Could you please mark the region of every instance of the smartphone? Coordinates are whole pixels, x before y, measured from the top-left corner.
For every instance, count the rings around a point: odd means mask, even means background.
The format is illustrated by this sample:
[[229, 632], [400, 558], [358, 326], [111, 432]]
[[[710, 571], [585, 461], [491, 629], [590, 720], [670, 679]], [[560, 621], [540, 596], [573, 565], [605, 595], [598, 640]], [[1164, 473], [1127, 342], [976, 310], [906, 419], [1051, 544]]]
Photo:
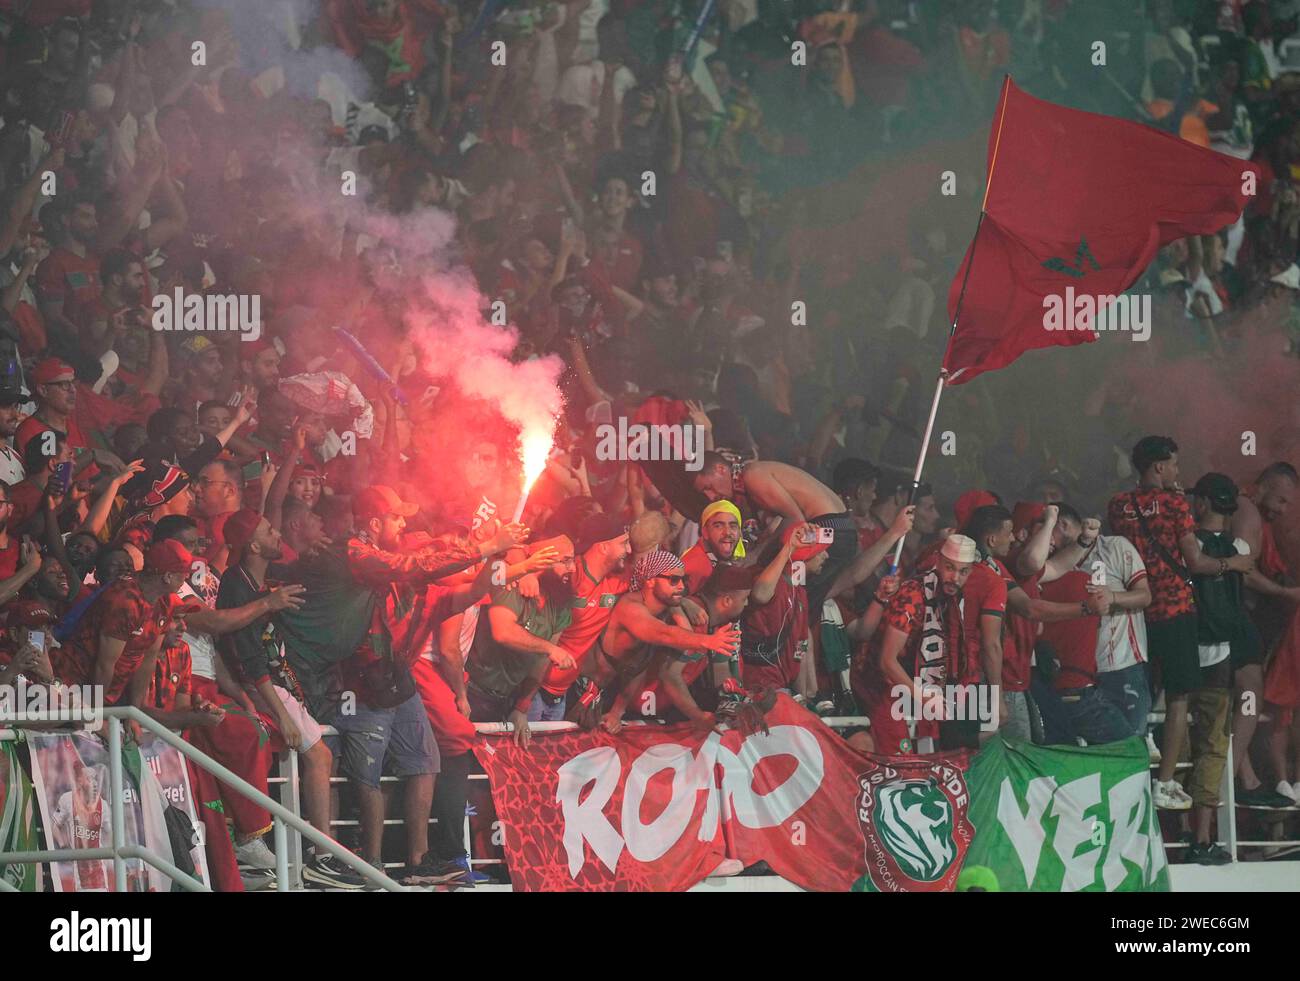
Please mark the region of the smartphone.
[[819, 544], [833, 544], [834, 540], [834, 529], [832, 528], [817, 526], [816, 531], [816, 539]]
[[65, 495], [68, 491], [71, 483], [73, 468], [72, 462], [63, 462], [56, 464], [51, 479], [57, 493]]
[[37, 630], [28, 630], [28, 643], [32, 646], [43, 651], [46, 649], [46, 635], [45, 631]]

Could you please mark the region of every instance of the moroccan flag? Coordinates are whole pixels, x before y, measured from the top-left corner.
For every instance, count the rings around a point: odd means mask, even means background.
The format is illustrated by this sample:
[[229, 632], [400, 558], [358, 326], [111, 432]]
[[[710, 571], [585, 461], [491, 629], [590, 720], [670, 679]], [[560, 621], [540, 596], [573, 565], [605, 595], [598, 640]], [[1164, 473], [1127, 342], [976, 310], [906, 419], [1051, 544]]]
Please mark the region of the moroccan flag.
[[949, 318], [956, 316], [963, 278], [971, 271], [944, 362], [951, 384], [964, 383], [982, 372], [1007, 366], [1027, 350], [1096, 340], [1094, 326], [1130, 330], [1129, 313], [1140, 314], [1127, 299], [1108, 307], [1107, 297], [1118, 297], [1138, 279], [1163, 245], [1191, 234], [1212, 234], [1236, 220], [1255, 191], [1260, 172], [1254, 164], [1197, 146], [1139, 123], [1062, 107], [1028, 96], [1007, 78], [988, 146], [988, 185], [981, 225], [952, 283], [948, 303]]

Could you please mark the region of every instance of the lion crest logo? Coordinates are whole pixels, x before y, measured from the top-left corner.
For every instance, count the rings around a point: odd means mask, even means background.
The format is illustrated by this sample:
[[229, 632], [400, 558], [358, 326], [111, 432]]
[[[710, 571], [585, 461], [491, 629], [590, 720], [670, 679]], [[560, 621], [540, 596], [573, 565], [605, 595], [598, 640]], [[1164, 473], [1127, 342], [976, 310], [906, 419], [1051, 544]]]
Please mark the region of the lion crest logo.
[[882, 891], [951, 891], [974, 832], [967, 815], [968, 795], [962, 769], [946, 759], [895, 759], [877, 764], [859, 776], [858, 818], [866, 846], [867, 872], [873, 886]]

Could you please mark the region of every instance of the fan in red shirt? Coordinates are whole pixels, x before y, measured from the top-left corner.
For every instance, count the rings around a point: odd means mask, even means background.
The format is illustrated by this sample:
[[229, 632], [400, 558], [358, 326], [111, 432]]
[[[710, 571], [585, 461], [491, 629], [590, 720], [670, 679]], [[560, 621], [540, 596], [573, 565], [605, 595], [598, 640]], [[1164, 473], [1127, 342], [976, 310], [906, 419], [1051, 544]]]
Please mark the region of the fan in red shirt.
[[[1096, 655], [1100, 615], [1090, 615], [1069, 621], [1044, 624], [1041, 641], [1056, 655], [1057, 666], [1050, 693], [1035, 687], [1035, 699], [1043, 714], [1047, 744], [1074, 744], [1077, 736], [1092, 746], [1123, 740], [1133, 733], [1122, 712], [1097, 685], [1097, 664]], [[1095, 606], [1089, 573], [1075, 569], [1042, 586], [1043, 598], [1052, 601]]]
[[730, 501], [720, 500], [710, 504], [702, 511], [700, 519], [700, 539], [681, 556], [686, 570], [688, 594], [696, 592], [711, 574], [719, 561], [728, 562], [744, 558], [746, 554], [741, 534], [742, 520], [740, 509]]
[[1139, 479], [1137, 489], [1116, 494], [1108, 504], [1108, 519], [1112, 534], [1125, 536], [1137, 549], [1147, 569], [1152, 601], [1145, 611], [1149, 656], [1159, 673], [1159, 683], [1166, 693], [1166, 714], [1158, 776], [1159, 786], [1176, 797], [1181, 793], [1173, 779], [1186, 734], [1188, 695], [1201, 686], [1197, 618], [1189, 579], [1193, 575], [1219, 575], [1226, 571], [1249, 573], [1254, 567], [1254, 557], [1241, 554], [1228, 559], [1212, 559], [1202, 553], [1191, 508], [1179, 485], [1178, 444], [1170, 437], [1152, 435], [1141, 438], [1134, 446], [1129, 459]]
[[103, 686], [106, 703], [140, 705], [144, 701], [173, 612], [171, 598], [191, 574], [195, 559], [177, 541], [169, 540], [152, 545], [145, 554], [145, 566], [141, 576], [118, 580], [108, 587], [87, 610], [70, 642], [55, 653], [55, 669], [59, 677], [68, 684], [93, 684]]
[[974, 541], [962, 535], [949, 535], [939, 551], [936, 566], [903, 581], [883, 614], [885, 627], [879, 661], [870, 672], [868, 710], [876, 751], [888, 755], [916, 753], [916, 739], [935, 738], [940, 729], [933, 719], [918, 718], [911, 728], [906, 715], [921, 715], [921, 706], [912, 705], [912, 694], [919, 684], [926, 698], [942, 698], [942, 687], [955, 680], [966, 650], [961, 614], [962, 592], [979, 557]]
[[604, 629], [619, 598], [630, 590], [630, 576], [626, 568], [631, 549], [627, 528], [621, 519], [611, 515], [593, 514], [579, 525], [577, 536], [578, 559], [572, 586], [575, 597], [569, 625], [555, 642], [574, 657], [574, 667], [566, 670], [550, 664], [529, 713], [529, 721], [558, 721], [563, 719], [566, 706], [565, 694], [579, 675], [578, 663]]

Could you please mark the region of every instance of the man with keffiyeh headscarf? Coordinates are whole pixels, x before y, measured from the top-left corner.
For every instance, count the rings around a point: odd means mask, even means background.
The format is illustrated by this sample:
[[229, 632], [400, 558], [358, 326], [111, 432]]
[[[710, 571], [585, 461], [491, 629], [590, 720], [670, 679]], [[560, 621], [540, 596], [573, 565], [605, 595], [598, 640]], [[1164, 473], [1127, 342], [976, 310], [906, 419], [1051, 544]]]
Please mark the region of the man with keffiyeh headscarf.
[[[628, 697], [641, 689], [656, 653], [654, 647], [688, 650], [704, 649], [728, 656], [735, 654], [741, 634], [734, 624], [724, 624], [711, 634], [694, 633], [680, 611], [680, 602], [686, 594], [686, 570], [680, 558], [660, 548], [638, 558], [632, 574], [632, 590], [617, 601], [607, 626], [580, 661], [579, 695], [568, 717], [590, 729], [601, 723], [609, 733], [621, 729], [623, 711]], [[680, 626], [667, 623], [668, 618], [680, 619]]]

